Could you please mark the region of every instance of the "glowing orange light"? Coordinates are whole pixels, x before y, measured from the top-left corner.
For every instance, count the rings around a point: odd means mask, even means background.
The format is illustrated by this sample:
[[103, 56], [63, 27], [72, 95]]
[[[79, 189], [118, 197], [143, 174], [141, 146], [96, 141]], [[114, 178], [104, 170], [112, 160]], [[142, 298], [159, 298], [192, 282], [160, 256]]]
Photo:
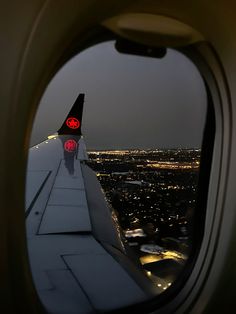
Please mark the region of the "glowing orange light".
[[72, 129], [76, 129], [80, 127], [80, 122], [77, 118], [73, 117], [69, 117], [66, 121], [67, 126]]
[[77, 146], [77, 142], [75, 140], [71, 139], [67, 140], [64, 144], [64, 147], [65, 151], [70, 152], [74, 152], [76, 150]]

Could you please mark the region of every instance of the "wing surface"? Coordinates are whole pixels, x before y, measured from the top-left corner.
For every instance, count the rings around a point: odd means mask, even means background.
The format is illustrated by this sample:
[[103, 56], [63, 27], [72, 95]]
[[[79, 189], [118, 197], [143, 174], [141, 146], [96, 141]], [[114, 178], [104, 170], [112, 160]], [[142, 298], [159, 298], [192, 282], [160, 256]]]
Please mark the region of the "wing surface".
[[[86, 164], [87, 154], [80, 128], [79, 134], [75, 135], [73, 129], [71, 134], [61, 128], [58, 134], [30, 149], [27, 176], [26, 209], [26, 221], [29, 256], [33, 277], [39, 296], [48, 312], [55, 314], [62, 313], [91, 313], [113, 311], [125, 306], [129, 306], [150, 299], [156, 292], [150, 286], [149, 281], [138, 266], [128, 258], [120, 235], [113, 221], [111, 210], [104, 198], [100, 185], [94, 172]], [[72, 116], [77, 116], [75, 111]], [[78, 119], [82, 120], [82, 115]]]

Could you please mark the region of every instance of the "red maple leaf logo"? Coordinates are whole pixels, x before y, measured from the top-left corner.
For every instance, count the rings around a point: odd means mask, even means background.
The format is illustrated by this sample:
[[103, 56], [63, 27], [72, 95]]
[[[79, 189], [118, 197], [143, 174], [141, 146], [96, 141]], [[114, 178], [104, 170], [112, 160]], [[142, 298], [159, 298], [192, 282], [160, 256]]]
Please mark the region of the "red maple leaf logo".
[[74, 152], [76, 150], [77, 146], [77, 142], [75, 140], [71, 139], [67, 140], [64, 144], [64, 149], [68, 152]]
[[74, 117], [69, 117], [66, 121], [67, 126], [72, 129], [76, 129], [80, 127], [80, 123], [78, 119]]

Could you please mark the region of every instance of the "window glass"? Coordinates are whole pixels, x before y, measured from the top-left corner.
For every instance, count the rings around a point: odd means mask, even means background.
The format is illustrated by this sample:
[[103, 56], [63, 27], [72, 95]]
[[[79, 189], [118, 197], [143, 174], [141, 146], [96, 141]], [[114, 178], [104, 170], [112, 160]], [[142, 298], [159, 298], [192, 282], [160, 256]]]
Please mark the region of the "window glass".
[[[85, 163], [94, 171], [103, 191], [103, 196], [109, 207], [111, 217], [124, 247], [123, 253], [130, 259], [145, 276], [150, 284], [157, 288], [157, 294], [169, 288], [183, 270], [186, 263], [193, 253], [195, 228], [194, 223], [199, 211], [197, 204], [198, 181], [201, 157], [201, 150], [207, 110], [207, 97], [204, 83], [198, 70], [188, 58], [176, 50], [168, 49], [165, 56], [158, 58], [121, 54], [114, 49], [114, 42], [105, 42], [88, 49], [72, 59], [61, 69], [50, 83], [42, 98], [32, 132], [31, 145], [37, 148], [37, 144], [46, 139], [48, 135], [56, 132], [61, 126], [79, 93], [85, 93], [85, 98], [82, 131], [89, 158]], [[45, 172], [41, 179], [50, 178], [50, 172]], [[28, 230], [31, 230], [31, 219], [29, 214]], [[55, 214], [54, 226], [58, 222]], [[99, 235], [92, 235], [99, 241]], [[115, 252], [110, 253], [114, 258]]]

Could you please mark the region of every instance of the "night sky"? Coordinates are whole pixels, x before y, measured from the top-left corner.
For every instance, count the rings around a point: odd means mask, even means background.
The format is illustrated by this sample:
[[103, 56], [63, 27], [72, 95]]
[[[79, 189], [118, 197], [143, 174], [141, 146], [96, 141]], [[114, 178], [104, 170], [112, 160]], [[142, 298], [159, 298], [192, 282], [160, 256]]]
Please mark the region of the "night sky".
[[88, 149], [152, 148], [200, 147], [201, 143], [206, 111], [206, 93], [202, 78], [193, 63], [179, 52], [169, 49], [164, 59], [157, 59], [119, 54], [115, 50], [113, 42], [106, 42], [90, 48], [73, 58], [58, 72], [49, 85], [42, 97], [32, 133], [31, 145], [39, 143], [58, 130], [79, 93], [85, 93], [85, 101], [82, 128], [86, 143]]

